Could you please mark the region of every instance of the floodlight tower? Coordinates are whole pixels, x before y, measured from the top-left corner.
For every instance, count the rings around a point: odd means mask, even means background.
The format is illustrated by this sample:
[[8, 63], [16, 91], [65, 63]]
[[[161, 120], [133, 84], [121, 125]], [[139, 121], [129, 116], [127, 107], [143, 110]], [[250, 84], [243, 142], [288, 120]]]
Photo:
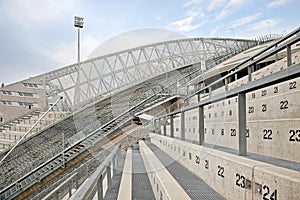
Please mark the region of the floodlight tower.
[[83, 28], [84, 20], [83, 22], [84, 18], [82, 17], [75, 16], [74, 19], [74, 26], [78, 28], [78, 66], [80, 69], [80, 29]]
[[78, 30], [78, 63], [77, 74], [77, 78], [75, 90], [75, 93], [73, 101], [73, 105], [75, 105], [80, 102], [80, 72], [81, 68], [80, 63], [80, 29], [83, 28], [84, 20], [83, 22], [84, 18], [83, 17], [75, 16], [74, 17], [74, 28], [75, 26]]

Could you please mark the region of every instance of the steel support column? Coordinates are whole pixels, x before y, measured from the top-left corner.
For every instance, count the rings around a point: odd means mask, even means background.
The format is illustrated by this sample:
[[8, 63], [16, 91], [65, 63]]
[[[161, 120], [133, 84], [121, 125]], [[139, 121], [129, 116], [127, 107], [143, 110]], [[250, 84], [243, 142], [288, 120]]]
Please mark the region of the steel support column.
[[101, 174], [97, 183], [97, 188], [98, 196], [98, 200], [103, 200], [103, 175]]
[[199, 124], [199, 145], [203, 145], [204, 143], [204, 110], [203, 106], [200, 106], [199, 109], [199, 122], [198, 120]]
[[158, 134], [162, 135], [161, 134], [161, 124], [162, 126], [161, 119], [162, 121], [161, 117], [159, 120], [158, 118]]
[[185, 113], [183, 110], [181, 113], [181, 139], [184, 140], [185, 140]]
[[165, 116], [163, 124], [163, 133], [165, 137], [167, 134], [166, 126], [167, 122], [167, 118]]
[[116, 172], [116, 166], [115, 159], [116, 161], [116, 156], [114, 156], [112, 160], [112, 161], [113, 175], [111, 176], [115, 176]]
[[238, 152], [240, 156], [244, 156], [247, 155], [247, 149], [246, 132], [246, 97], [245, 93], [239, 93], [238, 96], [238, 118], [239, 136], [239, 152]]
[[247, 67], [248, 71], [248, 82], [251, 82], [252, 80], [252, 66], [249, 66]]
[[106, 168], [107, 178], [107, 190], [110, 190], [112, 186], [111, 170], [111, 164], [110, 162]]
[[292, 54], [291, 45], [288, 45], [287, 48], [286, 52], [287, 62], [287, 67], [291, 66], [292, 64]]
[[[278, 61], [279, 60], [278, 53], [276, 53], [275, 56], [275, 61]], [[275, 45], [275, 47], [276, 49], [278, 45]]]
[[68, 186], [68, 191], [69, 199], [72, 195], [72, 183], [73, 182], [69, 181]]
[[171, 138], [174, 138], [174, 119], [173, 115], [170, 115], [170, 134]]
[[225, 91], [228, 91], [228, 78], [225, 78], [224, 82], [225, 80]]

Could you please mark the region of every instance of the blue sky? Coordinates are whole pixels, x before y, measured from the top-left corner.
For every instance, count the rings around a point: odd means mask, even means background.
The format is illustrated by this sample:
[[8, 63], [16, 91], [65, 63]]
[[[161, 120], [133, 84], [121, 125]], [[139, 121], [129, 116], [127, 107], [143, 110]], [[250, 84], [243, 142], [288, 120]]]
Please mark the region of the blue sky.
[[222, 37], [251, 38], [272, 33], [284, 34], [300, 26], [300, 5], [298, 0], [175, 0], [75, 0], [0, 0], [0, 11], [1, 15], [0, 26], [0, 83], [10, 83], [53, 70], [77, 62], [77, 32], [73, 25], [74, 15], [83, 16], [85, 23], [81, 33], [81, 60], [86, 59], [95, 48], [105, 41], [118, 34], [132, 30], [152, 27], [172, 30], [190, 37]]

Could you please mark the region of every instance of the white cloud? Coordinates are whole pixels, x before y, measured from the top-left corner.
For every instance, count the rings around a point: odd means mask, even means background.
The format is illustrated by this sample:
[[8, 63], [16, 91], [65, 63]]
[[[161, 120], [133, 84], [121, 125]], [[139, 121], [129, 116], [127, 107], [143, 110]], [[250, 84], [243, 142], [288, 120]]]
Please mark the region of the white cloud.
[[232, 28], [238, 27], [243, 25], [248, 24], [252, 22], [260, 16], [261, 16], [261, 13], [257, 13], [257, 14], [250, 16], [245, 17], [234, 21], [231, 27]]
[[167, 26], [172, 27], [173, 27], [180, 31], [187, 32], [194, 30], [200, 27], [206, 23], [207, 23], [207, 21], [203, 21], [199, 23], [195, 24], [193, 24], [194, 18], [193, 16], [188, 16], [190, 17], [187, 17], [181, 20], [175, 21], [171, 23]]
[[242, 6], [246, 3], [248, 2], [245, 0], [229, 0], [222, 10], [221, 10], [219, 15], [217, 15], [216, 19], [219, 20], [221, 20], [227, 16], [231, 13], [233, 13], [233, 9], [234, 9], [238, 8]]
[[183, 8], [193, 6], [195, 4], [199, 4], [197, 3], [201, 2], [201, 0], [191, 0], [185, 3], [184, 3], [183, 7], [185, 7]]
[[155, 20], [160, 21], [163, 19], [159, 16], [157, 16], [156, 15]]
[[288, 3], [290, 1], [288, 0], [273, 0], [273, 1], [269, 3], [267, 7], [269, 8], [278, 7], [279, 7]]
[[220, 7], [223, 7], [226, 2], [226, 0], [211, 0], [210, 3], [207, 8], [209, 12], [210, 11], [214, 10]]
[[258, 33], [259, 34], [269, 34], [272, 30], [280, 21], [281, 20], [275, 19], [265, 19], [267, 20], [263, 20], [253, 24], [249, 25], [247, 29], [249, 31], [253, 31]]

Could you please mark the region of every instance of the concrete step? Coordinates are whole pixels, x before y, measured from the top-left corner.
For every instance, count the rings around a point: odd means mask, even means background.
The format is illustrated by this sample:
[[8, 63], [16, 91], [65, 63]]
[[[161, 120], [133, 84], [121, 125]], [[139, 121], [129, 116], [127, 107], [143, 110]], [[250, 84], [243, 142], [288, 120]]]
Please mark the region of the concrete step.
[[300, 175], [298, 167], [294, 168], [294, 164], [299, 165], [299, 163], [291, 163], [291, 167], [280, 165], [280, 162], [289, 163], [289, 161], [279, 160], [270, 162], [270, 158], [258, 156], [260, 159], [255, 158], [255, 155], [242, 156], [238, 156], [234, 150], [228, 150], [217, 148], [213, 145], [209, 146], [202, 146], [185, 141], [156, 134], [150, 134], [151, 142], [157, 146], [166, 153], [181, 164], [186, 168], [204, 181], [211, 187], [227, 199], [255, 199], [270, 198], [271, 195], [273, 199], [298, 199], [300, 192], [298, 189], [300, 186]]

